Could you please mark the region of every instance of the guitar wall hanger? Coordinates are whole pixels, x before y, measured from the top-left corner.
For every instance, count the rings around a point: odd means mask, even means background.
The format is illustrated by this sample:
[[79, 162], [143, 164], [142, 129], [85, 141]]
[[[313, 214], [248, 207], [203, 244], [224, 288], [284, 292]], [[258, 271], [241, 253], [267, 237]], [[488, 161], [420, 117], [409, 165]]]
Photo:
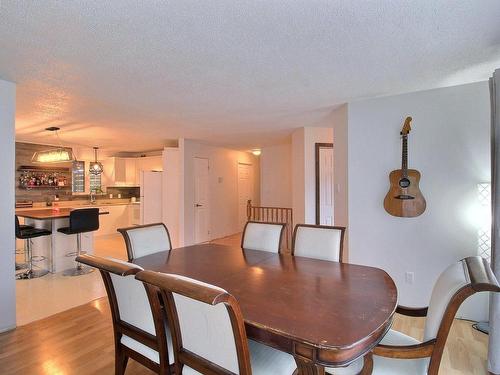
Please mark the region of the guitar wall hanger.
[[421, 175], [420, 172], [414, 169], [408, 169], [408, 135], [411, 129], [411, 123], [412, 119], [409, 115], [405, 120], [402, 129], [400, 133], [402, 141], [402, 165], [401, 169], [394, 170], [389, 174], [390, 186], [389, 190], [384, 199], [384, 208], [391, 215], [399, 217], [416, 217], [422, 214], [426, 208], [426, 202], [419, 188], [419, 184]]

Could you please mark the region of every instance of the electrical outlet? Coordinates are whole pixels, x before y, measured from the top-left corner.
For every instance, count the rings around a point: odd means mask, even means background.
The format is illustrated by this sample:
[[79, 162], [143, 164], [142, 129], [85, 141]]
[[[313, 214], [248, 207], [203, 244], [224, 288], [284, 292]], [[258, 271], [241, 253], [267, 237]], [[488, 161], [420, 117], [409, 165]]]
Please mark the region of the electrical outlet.
[[405, 274], [405, 282], [408, 284], [413, 284], [414, 282], [414, 272], [407, 271]]

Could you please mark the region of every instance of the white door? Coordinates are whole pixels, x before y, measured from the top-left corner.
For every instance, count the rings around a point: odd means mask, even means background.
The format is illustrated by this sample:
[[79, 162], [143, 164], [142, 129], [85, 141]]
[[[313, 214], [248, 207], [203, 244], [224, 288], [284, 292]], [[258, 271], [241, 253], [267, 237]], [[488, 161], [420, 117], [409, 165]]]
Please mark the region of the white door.
[[238, 166], [238, 189], [239, 221], [239, 227], [242, 231], [247, 219], [247, 201], [253, 199], [253, 182], [252, 165], [239, 163]]
[[333, 163], [333, 148], [329, 148], [320, 148], [319, 155], [319, 189], [320, 195], [319, 199], [320, 213], [320, 225], [334, 225], [334, 198]]
[[195, 222], [195, 243], [200, 243], [209, 241], [209, 193], [208, 189], [209, 177], [209, 160], [204, 158], [194, 158], [194, 176], [195, 198], [194, 202]]

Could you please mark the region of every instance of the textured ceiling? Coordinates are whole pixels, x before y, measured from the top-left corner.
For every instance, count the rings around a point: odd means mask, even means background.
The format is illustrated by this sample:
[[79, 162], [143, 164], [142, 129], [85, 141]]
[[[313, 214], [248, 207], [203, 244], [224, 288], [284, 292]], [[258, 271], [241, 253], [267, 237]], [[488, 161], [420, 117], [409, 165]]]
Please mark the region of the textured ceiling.
[[441, 1], [429, 0], [407, 1], [398, 0], [358, 1], [309, 0], [295, 1], [207, 1], [172, 0], [168, 1], [47, 1], [0, 0], [0, 78], [18, 82], [16, 131], [18, 139], [30, 141], [54, 140], [42, 130], [48, 126], [56, 125], [62, 127], [61, 138], [67, 142], [86, 145], [94, 144], [113, 150], [146, 150], [159, 148], [169, 140], [182, 136], [240, 148], [250, 148], [282, 141], [295, 127], [328, 124], [329, 114], [336, 105], [357, 99], [483, 80], [500, 64], [500, 0]]

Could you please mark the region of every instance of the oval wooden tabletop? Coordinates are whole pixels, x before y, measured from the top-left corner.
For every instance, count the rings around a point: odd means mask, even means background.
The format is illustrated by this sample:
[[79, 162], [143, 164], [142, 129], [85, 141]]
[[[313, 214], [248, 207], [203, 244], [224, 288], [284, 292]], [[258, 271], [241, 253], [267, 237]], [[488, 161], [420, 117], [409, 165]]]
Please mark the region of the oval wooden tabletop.
[[343, 365], [362, 355], [378, 343], [390, 326], [397, 304], [397, 289], [392, 279], [385, 271], [375, 268], [271, 253], [213, 244], [204, 244], [182, 248], [138, 258], [133, 262], [146, 269], [183, 275], [222, 287], [237, 298], [243, 313], [249, 337], [293, 354], [313, 359], [317, 363], [327, 365]]

